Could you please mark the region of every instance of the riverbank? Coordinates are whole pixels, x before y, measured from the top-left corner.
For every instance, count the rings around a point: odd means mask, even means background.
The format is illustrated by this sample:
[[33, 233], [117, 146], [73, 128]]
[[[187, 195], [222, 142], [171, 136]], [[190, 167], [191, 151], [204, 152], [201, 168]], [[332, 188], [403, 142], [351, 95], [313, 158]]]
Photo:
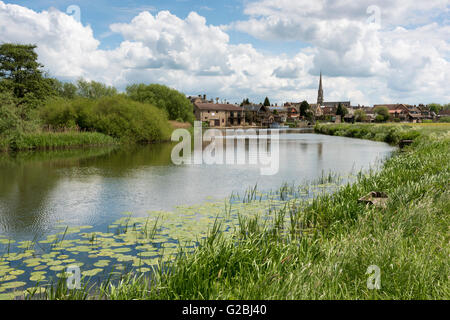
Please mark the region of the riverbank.
[[119, 144], [118, 140], [104, 134], [96, 132], [78, 132], [75, 131], [71, 132], [45, 132], [39, 133], [23, 134], [19, 137], [14, 139], [4, 139], [0, 140], [0, 152], [18, 151], [37, 150], [48, 150], [63, 149], [85, 147], [110, 146]]
[[[21, 134], [11, 137], [6, 137], [0, 138], [0, 152], [21, 151], [36, 151], [49, 150], [72, 149], [83, 147], [95, 147], [118, 146], [125, 143], [124, 141], [99, 132], [84, 132], [73, 130], [69, 130], [66, 132], [41, 132]], [[192, 125], [189, 123], [183, 123], [175, 121], [169, 121], [168, 126], [171, 131], [180, 128], [192, 130]], [[138, 143], [126, 140], [126, 146], [130, 143]], [[159, 142], [170, 142], [169, 138]]]
[[317, 124], [314, 128], [315, 132], [321, 134], [363, 139], [384, 142], [394, 145], [398, 145], [401, 140], [415, 140], [420, 137], [427, 137], [431, 134], [444, 134], [450, 130], [450, 125], [445, 123], [419, 124], [398, 124], [394, 123], [378, 124]]
[[[391, 125], [364, 125], [364, 132], [375, 140], [390, 141], [393, 131], [415, 136], [415, 143], [385, 162], [381, 171], [358, 175], [357, 182], [343, 186], [334, 195], [324, 194], [318, 196], [307, 206], [288, 206], [273, 213], [273, 225], [264, 224], [257, 217], [241, 219], [233, 237], [222, 237], [220, 224], [214, 225], [209, 236], [193, 254], [181, 255], [173, 262], [170, 272], [154, 274], [152, 280], [143, 276], [128, 275], [118, 284], [109, 283], [88, 294], [61, 290], [46, 298], [119, 299], [446, 299], [450, 297], [447, 271], [448, 253], [448, 232], [450, 205], [449, 189], [450, 173], [450, 127], [413, 125], [400, 129]], [[372, 191], [385, 192], [389, 196], [386, 206], [377, 207], [359, 203], [358, 198]], [[381, 290], [370, 290], [367, 286], [367, 268], [374, 264], [380, 268]], [[318, 131], [332, 130], [343, 135], [351, 129], [346, 125], [321, 126]]]

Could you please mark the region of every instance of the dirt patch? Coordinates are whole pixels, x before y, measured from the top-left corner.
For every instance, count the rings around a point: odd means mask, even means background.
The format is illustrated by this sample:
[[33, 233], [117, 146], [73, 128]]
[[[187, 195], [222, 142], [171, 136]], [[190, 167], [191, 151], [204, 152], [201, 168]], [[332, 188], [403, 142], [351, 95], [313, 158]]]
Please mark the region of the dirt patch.
[[186, 129], [191, 128], [192, 125], [190, 123], [186, 122], [186, 123], [175, 121], [169, 121], [169, 122], [173, 128], [178, 129]]

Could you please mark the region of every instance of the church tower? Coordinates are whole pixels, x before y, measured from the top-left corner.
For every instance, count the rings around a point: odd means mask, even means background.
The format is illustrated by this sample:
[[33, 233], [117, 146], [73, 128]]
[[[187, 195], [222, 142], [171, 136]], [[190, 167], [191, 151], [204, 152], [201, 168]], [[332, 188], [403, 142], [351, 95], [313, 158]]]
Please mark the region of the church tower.
[[318, 97], [317, 104], [318, 106], [322, 106], [324, 101], [323, 89], [322, 84], [322, 74], [320, 71], [320, 80], [318, 93]]

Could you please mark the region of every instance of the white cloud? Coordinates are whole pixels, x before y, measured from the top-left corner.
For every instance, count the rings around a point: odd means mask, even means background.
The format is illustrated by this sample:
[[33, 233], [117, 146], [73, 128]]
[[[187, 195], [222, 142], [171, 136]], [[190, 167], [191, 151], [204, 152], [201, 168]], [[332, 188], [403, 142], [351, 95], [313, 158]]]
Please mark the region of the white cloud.
[[[450, 58], [450, 33], [448, 24], [449, 0], [434, 0], [425, 2], [409, 1], [357, 1], [343, 0], [339, 1], [273, 0], [263, 0], [248, 3], [244, 12], [249, 16], [248, 20], [234, 22], [227, 27], [247, 33], [257, 38], [268, 41], [299, 41], [310, 45], [314, 56], [311, 74], [318, 75], [320, 68], [328, 77], [347, 77], [358, 83], [362, 89], [366, 83], [386, 83], [379, 86], [380, 90], [365, 91], [365, 99], [375, 102], [382, 97], [402, 98], [414, 102], [417, 98], [434, 99], [447, 102], [450, 98]], [[286, 66], [278, 72], [286, 70]], [[443, 22], [438, 23], [440, 17]]]
[[[231, 27], [248, 33], [262, 39], [300, 41], [311, 44], [292, 57], [263, 53], [249, 44], [231, 44], [225, 27], [208, 25], [205, 18], [192, 11], [184, 20], [165, 10], [155, 14], [146, 11], [139, 13], [131, 22], [111, 24], [111, 32], [122, 35], [123, 39], [119, 46], [111, 50], [101, 50], [90, 26], [85, 26], [56, 9], [38, 12], [16, 5], [5, 4], [0, 0], [0, 42], [37, 43], [40, 60], [54, 77], [73, 80], [82, 77], [99, 81], [122, 88], [129, 84], [138, 82], [166, 84], [188, 94], [206, 93], [212, 97], [223, 97], [234, 103], [248, 97], [258, 102], [267, 95], [275, 102], [308, 100], [312, 102], [316, 101], [319, 69], [324, 70], [325, 100], [349, 100], [363, 104], [394, 101], [415, 102], [446, 101], [450, 99], [449, 45], [450, 27], [430, 21], [437, 8], [446, 8], [447, 1], [432, 1], [429, 9], [421, 18], [426, 24], [412, 27], [381, 27], [367, 23], [366, 5], [370, 2], [342, 1], [265, 1], [249, 3], [245, 10], [250, 20], [233, 23]], [[410, 23], [415, 11], [406, 11], [398, 7], [398, 2], [386, 1], [386, 8], [400, 9], [380, 18], [384, 19], [397, 19]]]

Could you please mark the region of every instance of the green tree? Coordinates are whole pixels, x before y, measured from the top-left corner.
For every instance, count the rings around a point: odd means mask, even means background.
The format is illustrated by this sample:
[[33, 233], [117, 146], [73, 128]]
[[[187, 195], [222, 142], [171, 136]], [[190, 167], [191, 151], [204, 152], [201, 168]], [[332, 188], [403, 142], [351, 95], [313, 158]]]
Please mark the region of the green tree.
[[300, 106], [300, 116], [302, 116], [307, 117], [309, 113], [308, 111], [310, 110], [310, 106], [307, 101], [303, 101]]
[[66, 82], [62, 82], [56, 79], [49, 79], [51, 80], [51, 84], [57, 96], [67, 99], [73, 99], [78, 96], [77, 95], [78, 89], [76, 85], [72, 83]]
[[342, 117], [343, 119], [345, 115], [349, 113], [348, 112], [347, 108], [343, 107], [341, 103], [339, 103], [338, 106], [336, 113], [336, 115], [338, 115]]
[[185, 95], [175, 90], [163, 85], [153, 84], [148, 85], [142, 84], [137, 84], [128, 86], [126, 90], [129, 97], [134, 100], [139, 102], [151, 104], [167, 112], [169, 120], [183, 119], [183, 121], [193, 123], [194, 120], [193, 107], [192, 103], [187, 99]]
[[356, 110], [354, 114], [355, 118], [355, 121], [360, 122], [366, 121], [367, 119], [367, 115], [365, 111], [361, 109], [357, 109], [359, 110]]
[[389, 110], [387, 107], [383, 106], [379, 106], [374, 109], [374, 114], [376, 115], [375, 120], [378, 122], [384, 122], [388, 121], [390, 117]]
[[78, 90], [77, 91], [78, 95], [85, 98], [94, 99], [98, 99], [102, 97], [110, 97], [118, 94], [117, 89], [99, 82], [91, 81], [90, 82], [80, 78], [77, 82], [77, 86]]
[[264, 106], [269, 107], [271, 105], [270, 102], [269, 98], [267, 96], [264, 101]]
[[44, 66], [38, 62], [38, 54], [35, 52], [36, 46], [32, 45], [25, 45], [6, 43], [0, 46], [0, 91], [11, 91], [15, 98], [19, 99], [17, 105], [21, 107], [21, 117], [25, 118], [29, 110], [34, 108], [49, 96], [54, 94], [52, 87], [52, 81], [44, 77], [44, 72], [40, 69]]
[[244, 99], [243, 99], [242, 103], [240, 105], [241, 107], [245, 105], [250, 105], [251, 104], [248, 98]]
[[440, 111], [443, 110], [443, 106], [439, 104], [435, 103], [432, 103], [428, 105], [428, 106], [430, 110], [431, 111], [437, 113], [435, 114], [439, 114]]

